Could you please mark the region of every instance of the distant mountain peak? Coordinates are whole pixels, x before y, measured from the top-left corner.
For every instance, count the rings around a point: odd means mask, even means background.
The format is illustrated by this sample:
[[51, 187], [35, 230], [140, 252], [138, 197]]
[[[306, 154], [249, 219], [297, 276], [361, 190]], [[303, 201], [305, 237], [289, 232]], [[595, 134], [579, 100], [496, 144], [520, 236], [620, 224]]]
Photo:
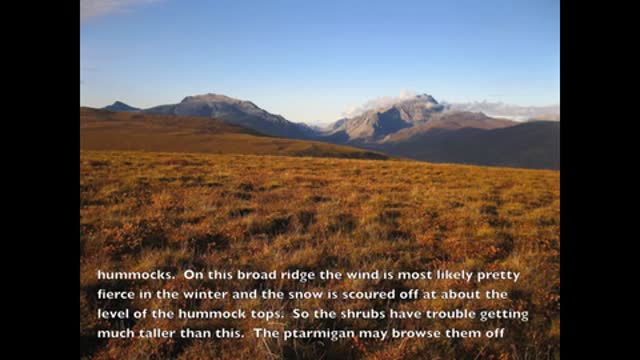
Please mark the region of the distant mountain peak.
[[443, 109], [444, 108], [434, 97], [430, 95], [425, 93], [426, 94], [419, 94], [414, 97], [416, 98], [408, 99], [396, 105], [399, 105], [405, 103], [416, 103], [423, 104], [428, 108], [434, 108], [434, 110], [439, 111]]
[[123, 102], [119, 101], [115, 101], [112, 105], [105, 106], [103, 109], [116, 112], [133, 112], [140, 111], [140, 109], [138, 108], [133, 107]]
[[205, 93], [207, 94], [194, 95], [185, 97], [180, 103], [195, 102], [220, 102], [239, 103], [244, 101], [237, 99], [225, 95], [212, 93]]
[[267, 135], [302, 139], [314, 136], [314, 130], [305, 125], [294, 123], [279, 115], [270, 113], [250, 101], [246, 101], [215, 93], [208, 93], [197, 95], [187, 96], [179, 103], [158, 106], [144, 110], [144, 113], [185, 116], [198, 116], [214, 118], [228, 123], [247, 127]]
[[435, 112], [439, 112], [445, 109], [445, 106], [441, 104], [431, 95], [424, 93], [409, 97], [401, 98], [395, 100], [378, 106], [371, 106], [369, 110], [363, 113], [382, 113], [390, 111], [398, 111], [402, 113], [414, 112], [420, 109], [420, 111]]
[[435, 115], [440, 113], [446, 108], [431, 95], [424, 93], [422, 94], [403, 94], [396, 98], [380, 98], [365, 105], [362, 113], [353, 117], [342, 119], [328, 126], [328, 131], [332, 133], [344, 132], [349, 140], [354, 140], [366, 142], [377, 142], [394, 133], [404, 129], [409, 128], [428, 121]]
[[438, 103], [433, 96], [429, 95], [430, 94], [422, 93], [424, 94], [420, 94], [416, 95], [416, 99], [418, 99], [429, 102]]

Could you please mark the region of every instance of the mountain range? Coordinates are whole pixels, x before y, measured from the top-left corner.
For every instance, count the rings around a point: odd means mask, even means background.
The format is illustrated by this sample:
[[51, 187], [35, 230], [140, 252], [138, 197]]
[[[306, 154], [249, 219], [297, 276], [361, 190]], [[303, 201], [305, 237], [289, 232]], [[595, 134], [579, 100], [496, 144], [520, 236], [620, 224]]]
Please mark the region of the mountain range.
[[517, 123], [511, 120], [490, 118], [481, 113], [445, 111], [445, 106], [438, 103], [431, 95], [422, 94], [394, 104], [368, 111], [352, 118], [342, 119], [335, 123], [328, 126], [325, 136], [343, 138], [348, 142], [365, 144], [403, 141], [411, 138], [416, 135], [438, 129], [447, 129], [451, 130], [469, 127], [473, 128], [490, 129], [516, 125]]
[[[167, 115], [181, 117], [204, 117], [243, 127], [270, 136], [345, 145], [422, 161], [550, 169], [559, 169], [559, 121], [538, 121], [551, 118], [556, 119], [553, 107], [543, 109], [508, 106], [501, 103], [441, 104], [433, 96], [426, 94], [415, 95], [397, 102], [368, 110], [356, 116], [341, 119], [323, 128], [313, 127], [287, 120], [283, 116], [270, 113], [250, 101], [235, 99], [224, 95], [210, 93], [202, 95], [188, 96], [178, 103], [139, 109], [118, 101], [103, 110], [123, 112], [136, 112], [148, 115]], [[527, 122], [492, 116], [477, 110], [482, 108], [520, 114]]]

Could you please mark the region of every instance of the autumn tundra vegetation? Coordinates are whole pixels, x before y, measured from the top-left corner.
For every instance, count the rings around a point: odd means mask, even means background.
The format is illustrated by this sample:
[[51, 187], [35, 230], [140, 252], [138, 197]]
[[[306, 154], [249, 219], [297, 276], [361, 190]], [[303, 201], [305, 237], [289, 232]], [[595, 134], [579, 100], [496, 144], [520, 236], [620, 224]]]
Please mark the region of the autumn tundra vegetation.
[[[560, 202], [559, 172], [552, 171], [422, 163], [397, 159], [379, 160], [237, 154], [209, 154], [82, 150], [80, 157], [80, 313], [81, 358], [92, 359], [537, 359], [559, 358], [560, 301], [559, 252]], [[448, 300], [436, 299], [398, 300], [336, 299], [277, 300], [181, 299], [174, 300], [98, 299], [99, 289], [127, 291], [208, 289], [215, 291], [270, 289], [275, 291], [378, 290], [407, 289], [481, 291], [491, 288], [491, 284], [457, 281], [428, 283], [419, 279], [315, 281], [250, 280], [240, 281], [177, 278], [161, 280], [98, 280], [97, 271], [150, 272], [161, 271], [179, 274], [188, 269], [207, 271], [352, 271], [511, 271], [521, 273], [519, 281], [500, 283], [500, 289], [509, 293], [508, 300]], [[334, 341], [327, 339], [266, 339], [253, 337], [253, 328], [285, 329], [485, 329], [506, 327], [505, 339], [363, 339], [356, 337]], [[477, 310], [506, 309], [529, 310], [527, 322], [489, 318], [485, 323], [467, 319], [292, 319], [292, 309], [348, 311], [447, 310], [467, 307]], [[95, 316], [99, 309], [139, 309], [162, 308], [175, 311], [256, 309], [283, 312], [286, 316], [276, 319], [105, 320]], [[187, 327], [194, 330], [236, 329], [246, 336], [238, 339], [97, 339], [98, 329], [162, 329], [172, 331]], [[183, 136], [215, 136], [214, 131], [197, 131]], [[252, 134], [238, 133], [238, 137], [251, 138]]]

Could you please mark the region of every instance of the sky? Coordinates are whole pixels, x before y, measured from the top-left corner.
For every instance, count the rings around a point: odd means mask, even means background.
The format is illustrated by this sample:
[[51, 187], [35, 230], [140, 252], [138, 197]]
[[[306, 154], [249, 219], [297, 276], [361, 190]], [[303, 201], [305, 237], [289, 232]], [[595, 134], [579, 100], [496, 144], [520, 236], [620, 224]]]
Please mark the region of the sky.
[[80, 37], [80, 102], [82, 106], [103, 107], [117, 100], [142, 108], [179, 102], [188, 95], [215, 93], [251, 101], [263, 109], [292, 121], [319, 124], [335, 121], [373, 99], [398, 96], [409, 93], [428, 93], [438, 101], [455, 102], [487, 101], [526, 106], [559, 104], [560, 39], [559, 0], [393, 0], [305, 0], [81, 0]]

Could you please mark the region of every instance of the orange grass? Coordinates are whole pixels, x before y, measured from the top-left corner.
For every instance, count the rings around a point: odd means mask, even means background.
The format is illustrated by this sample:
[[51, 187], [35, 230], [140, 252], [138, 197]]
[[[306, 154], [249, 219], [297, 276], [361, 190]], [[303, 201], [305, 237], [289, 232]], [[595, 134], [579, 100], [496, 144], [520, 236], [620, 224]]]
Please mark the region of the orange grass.
[[[98, 359], [471, 359], [508, 359], [559, 358], [560, 281], [559, 276], [559, 172], [419, 163], [415, 162], [242, 155], [223, 155], [82, 151], [80, 165], [80, 266], [81, 342], [85, 358]], [[204, 286], [217, 290], [247, 290], [262, 286], [278, 290], [354, 290], [424, 287], [439, 291], [453, 284], [427, 284], [414, 281], [316, 281], [301, 285], [292, 281], [259, 282], [207, 281], [123, 282], [98, 283], [95, 271], [147, 271], [161, 269], [177, 273], [188, 268], [203, 270], [242, 270], [264, 271], [292, 269], [348, 271], [421, 271], [445, 268], [452, 270], [509, 270], [523, 272], [520, 282], [499, 287], [511, 293], [511, 299], [497, 303], [484, 300], [468, 304], [473, 308], [500, 308], [529, 309], [529, 323], [407, 320], [367, 320], [349, 319], [300, 321], [289, 318], [269, 323], [258, 320], [234, 321], [170, 321], [138, 320], [127, 324], [135, 329], [156, 327], [210, 329], [235, 326], [247, 335], [239, 340], [94, 340], [96, 329], [116, 328], [118, 324], [96, 320], [96, 290], [102, 287], [117, 289], [186, 290]], [[383, 341], [353, 339], [346, 342], [262, 340], [254, 338], [252, 328], [349, 328], [353, 329], [486, 328], [508, 327], [505, 340], [398, 339]], [[246, 300], [235, 302], [218, 300], [134, 301], [109, 303], [110, 308], [223, 309], [250, 308], [282, 310], [324, 308], [339, 311], [349, 309], [450, 309], [463, 306], [465, 302], [436, 300], [400, 301], [372, 301], [315, 300], [307, 301]], [[454, 284], [460, 290], [484, 290], [486, 285]]]

